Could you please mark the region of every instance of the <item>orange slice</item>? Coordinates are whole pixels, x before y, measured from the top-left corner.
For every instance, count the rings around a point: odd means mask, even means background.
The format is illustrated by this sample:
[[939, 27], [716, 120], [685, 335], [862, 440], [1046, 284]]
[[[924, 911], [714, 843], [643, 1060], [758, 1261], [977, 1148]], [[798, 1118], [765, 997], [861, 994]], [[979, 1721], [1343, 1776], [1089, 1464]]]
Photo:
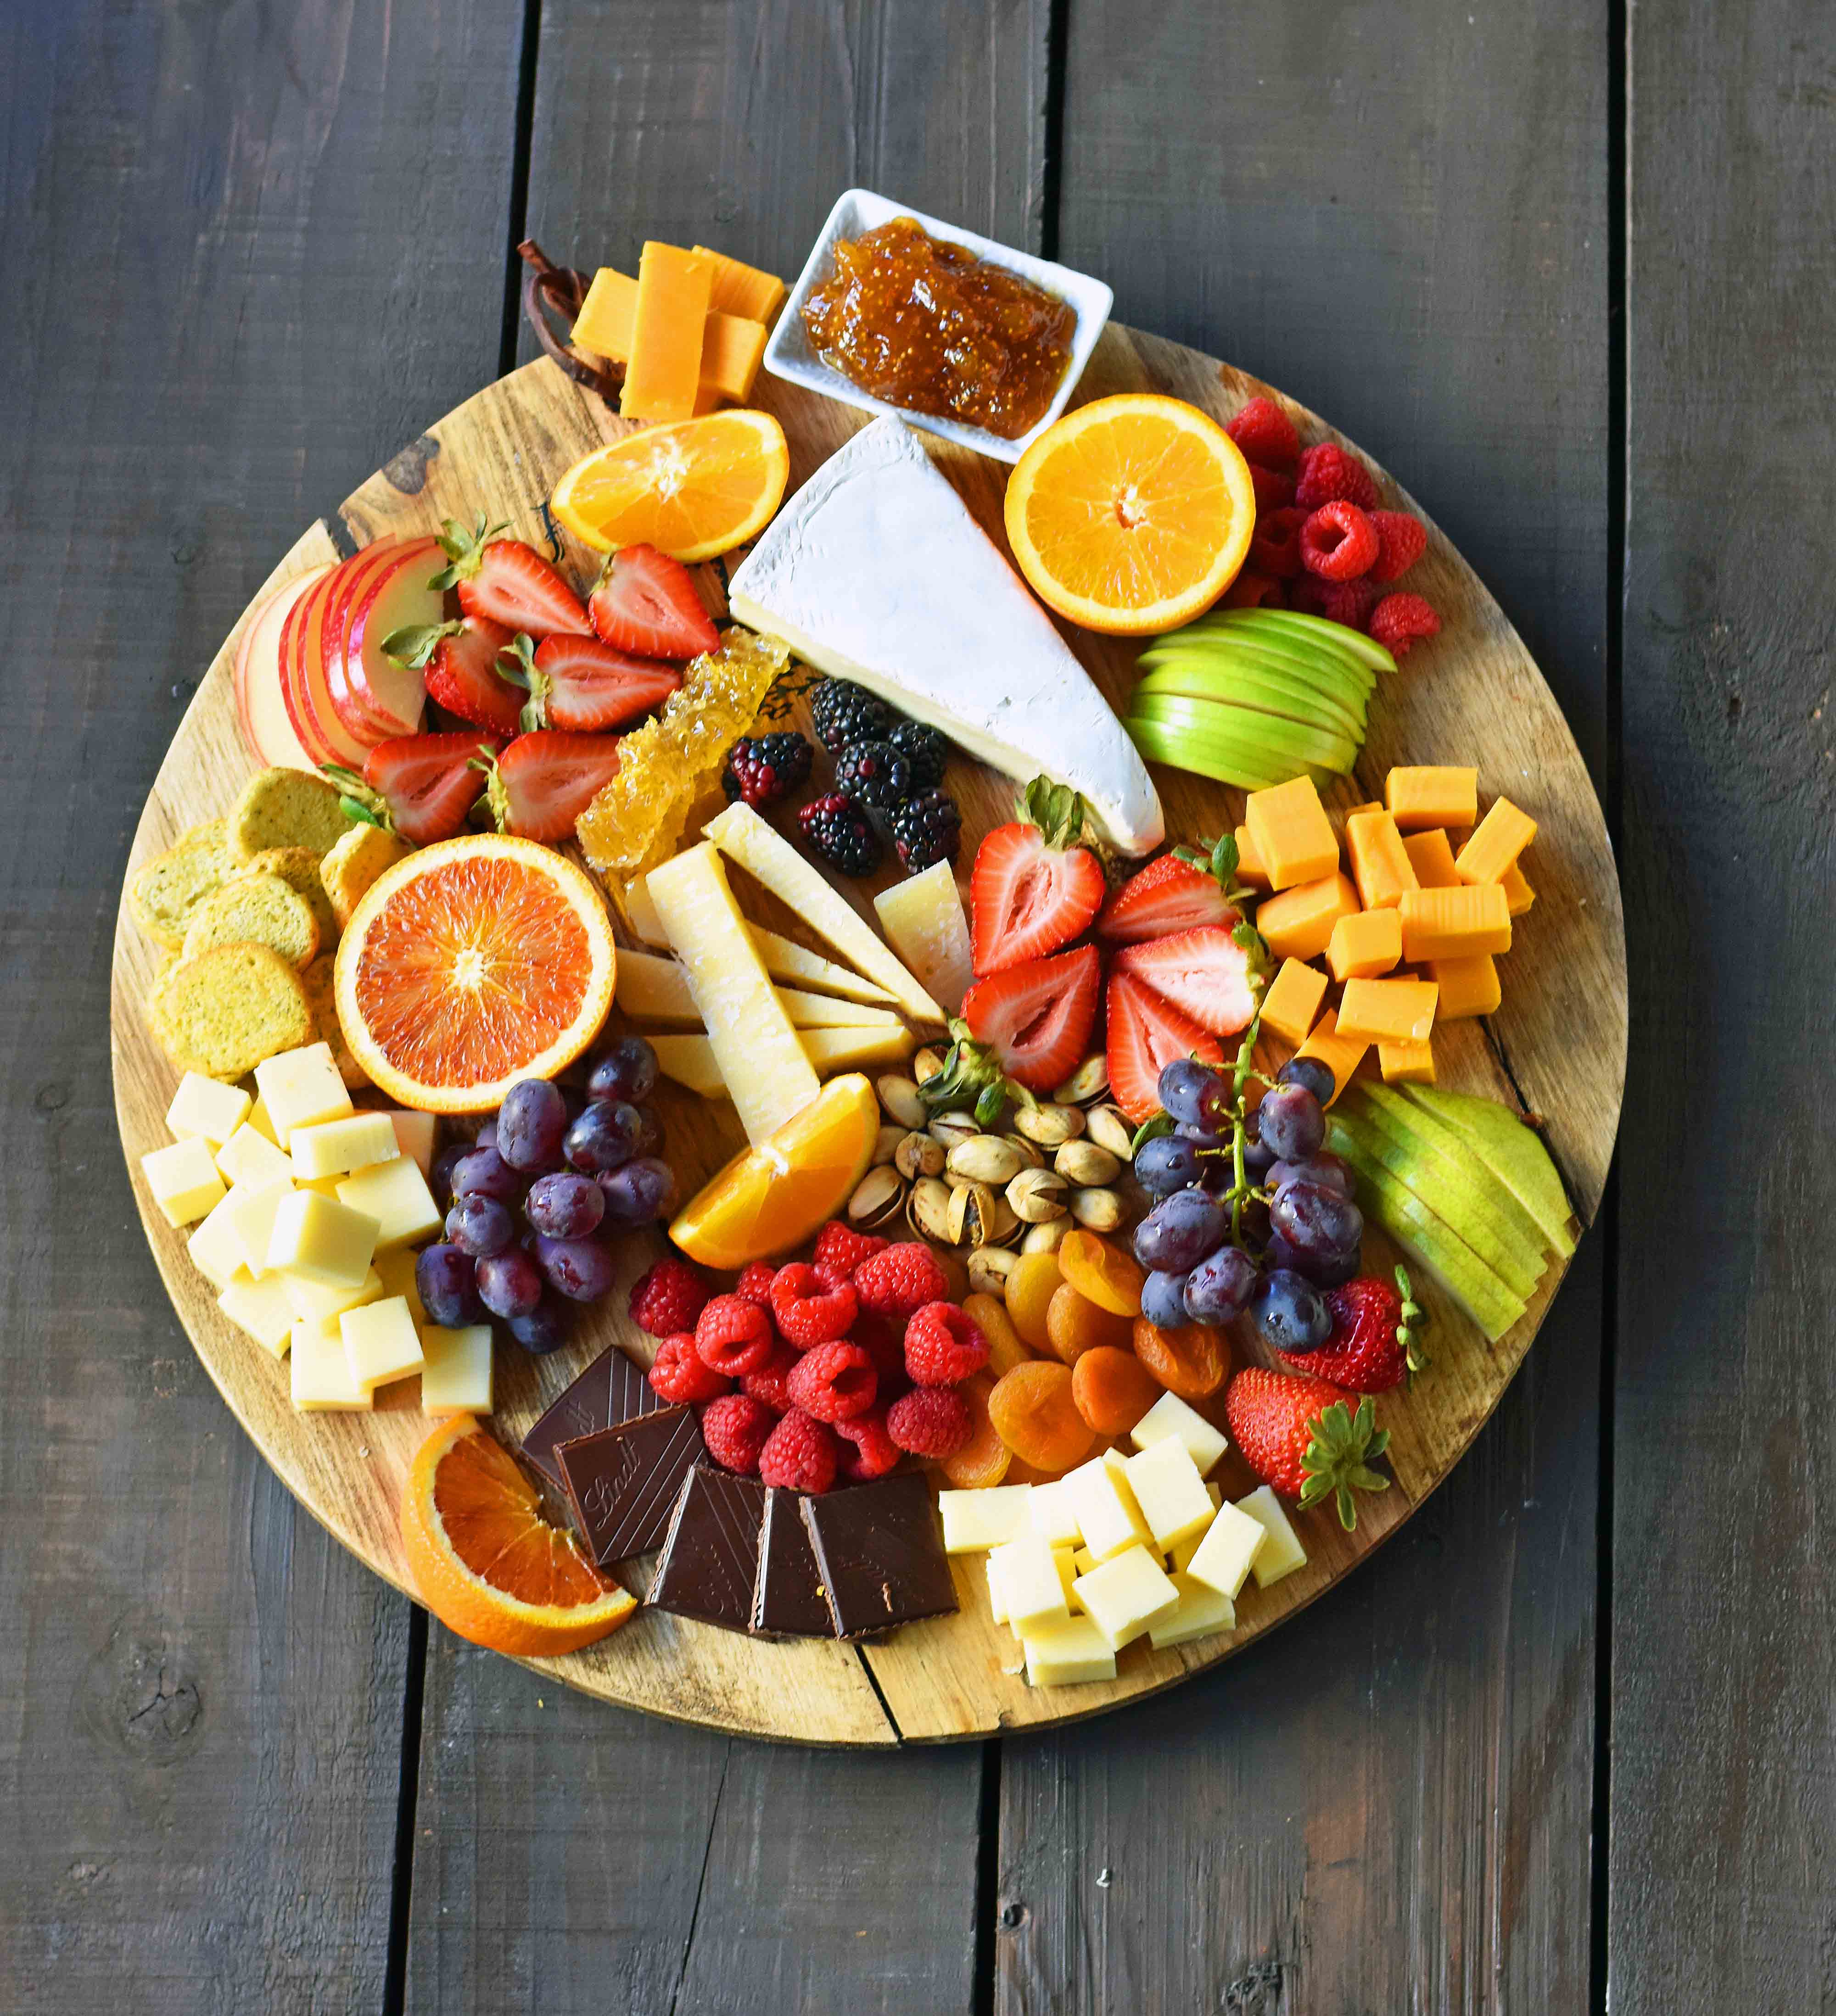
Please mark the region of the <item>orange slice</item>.
[[418, 1450], [401, 1506], [401, 1533], [412, 1579], [426, 1607], [459, 1636], [493, 1651], [519, 1656], [549, 1656], [578, 1650], [616, 1629], [636, 1608], [635, 1599], [589, 1562], [571, 1535], [545, 1520], [537, 1494], [513, 1458], [471, 1416], [459, 1416], [436, 1431]]
[[336, 1005], [348, 1047], [376, 1086], [401, 1105], [427, 1111], [471, 1112], [494, 1109], [517, 1078], [553, 1076], [585, 1049], [603, 1023], [612, 999], [616, 954], [605, 904], [593, 882], [574, 863], [537, 842], [506, 836], [468, 833], [417, 851], [385, 873], [362, 897], [339, 945], [334, 971]]
[[553, 515], [585, 544], [603, 552], [645, 542], [685, 563], [707, 560], [749, 541], [770, 520], [782, 499], [789, 470], [787, 441], [777, 419], [763, 412], [741, 409], [643, 430], [606, 445], [574, 465], [561, 478], [549, 500]]
[[1174, 627], [1200, 615], [1234, 580], [1247, 553], [1256, 516], [1253, 484], [1245, 459], [1219, 423], [1191, 405], [1160, 395], [1128, 394], [1096, 401], [1062, 417], [1032, 445], [1017, 465], [1005, 492], [1005, 524], [1014, 559], [1033, 590], [1054, 610], [1086, 628], [1135, 635]]
[[878, 1135], [879, 1114], [874, 1090], [865, 1075], [855, 1072], [831, 1079], [816, 1098], [755, 1147], [743, 1151], [716, 1174], [684, 1208], [671, 1227], [671, 1238], [688, 1257], [713, 1269], [732, 1269], [787, 1251], [809, 1239], [825, 1221], [841, 1211], [867, 1171]]

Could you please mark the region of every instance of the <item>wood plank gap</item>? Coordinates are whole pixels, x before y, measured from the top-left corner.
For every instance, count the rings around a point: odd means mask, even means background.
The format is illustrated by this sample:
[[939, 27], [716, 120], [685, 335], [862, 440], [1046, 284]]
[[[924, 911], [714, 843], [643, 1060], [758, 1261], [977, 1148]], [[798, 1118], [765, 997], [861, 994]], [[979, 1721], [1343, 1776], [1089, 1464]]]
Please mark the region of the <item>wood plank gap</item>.
[[1003, 1739], [992, 1737], [981, 1746], [981, 1778], [979, 1791], [974, 1934], [974, 2016], [995, 2016], [997, 1965], [995, 1928], [1000, 1906], [1001, 1842], [1001, 1787], [1003, 1755]]
[[1071, 0], [1051, 0], [1047, 23], [1043, 145], [1040, 180], [1039, 247], [1041, 257], [1055, 261], [1058, 257], [1060, 174]]
[[523, 265], [516, 250], [526, 236], [537, 74], [541, 34], [542, 0], [524, 0], [510, 183], [504, 293], [498, 374], [505, 375], [517, 365], [520, 329]]
[[856, 1643], [853, 1648], [859, 1666], [873, 1693], [897, 1744], [903, 1748], [906, 1742], [905, 1736], [874, 1672], [864, 1645]]
[[733, 1755], [733, 1741], [727, 1738], [723, 1751], [720, 1773], [709, 1811], [704, 1852], [693, 1903], [683, 1942], [681, 1967], [671, 1993], [670, 2016], [675, 2016], [683, 1985], [686, 1981], [715, 1844], [722, 1802]]
[[381, 2016], [404, 2016], [409, 1937], [410, 1929], [416, 1820], [418, 1807], [420, 1748], [428, 1633], [427, 1612], [417, 1604], [411, 1606], [404, 1678], [400, 1758], [388, 1932]]

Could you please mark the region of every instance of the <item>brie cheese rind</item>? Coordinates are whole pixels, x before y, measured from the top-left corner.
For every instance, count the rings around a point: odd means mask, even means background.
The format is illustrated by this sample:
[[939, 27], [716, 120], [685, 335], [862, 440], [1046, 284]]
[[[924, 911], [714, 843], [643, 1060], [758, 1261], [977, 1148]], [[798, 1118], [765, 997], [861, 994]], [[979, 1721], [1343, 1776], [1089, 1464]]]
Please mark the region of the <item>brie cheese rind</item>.
[[907, 427], [885, 416], [858, 433], [788, 501], [732, 578], [729, 601], [736, 619], [786, 643], [795, 655], [826, 673], [863, 686], [909, 715], [935, 726], [976, 758], [1023, 783], [1041, 773], [1078, 790], [1110, 841], [1130, 855], [1147, 854], [1165, 837], [1161, 808], [1144, 764], [1116, 715], [1036, 602]]

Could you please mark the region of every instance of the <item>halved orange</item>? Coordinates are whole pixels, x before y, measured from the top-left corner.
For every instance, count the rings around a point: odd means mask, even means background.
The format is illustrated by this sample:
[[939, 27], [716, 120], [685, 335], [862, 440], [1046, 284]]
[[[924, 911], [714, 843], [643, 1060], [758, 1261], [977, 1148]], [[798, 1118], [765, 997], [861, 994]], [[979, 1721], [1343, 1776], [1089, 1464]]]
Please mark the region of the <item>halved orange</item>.
[[337, 1010], [351, 1051], [376, 1085], [402, 1106], [426, 1111], [467, 1113], [494, 1109], [517, 1078], [553, 1076], [581, 1053], [599, 1031], [612, 1000], [616, 955], [605, 902], [594, 884], [575, 864], [535, 841], [473, 833], [420, 848], [386, 872], [362, 898], [339, 945], [334, 970]]
[[460, 1636], [489, 1649], [518, 1656], [549, 1656], [574, 1651], [609, 1634], [636, 1609], [635, 1598], [589, 1561], [571, 1535], [546, 1521], [536, 1492], [513, 1459], [471, 1416], [460, 1416], [435, 1431], [416, 1453], [405, 1489], [400, 1515], [402, 1537], [414, 1584], [427, 1607]]
[[852, 1072], [832, 1079], [813, 1100], [754, 1148], [743, 1150], [709, 1180], [671, 1225], [671, 1238], [688, 1257], [713, 1269], [732, 1269], [790, 1251], [811, 1237], [824, 1222], [840, 1211], [869, 1166], [878, 1132], [879, 1114], [874, 1089], [865, 1075]]
[[1190, 404], [1157, 394], [1125, 394], [1096, 401], [1065, 415], [1029, 447], [1015, 468], [1005, 494], [1004, 523], [1015, 560], [1031, 586], [1053, 610], [1087, 628], [1113, 634], [1140, 635], [1180, 625], [1201, 614], [1234, 580], [1247, 553], [1256, 517], [1254, 486], [1245, 459], [1220, 424]]
[[778, 420], [761, 411], [739, 409], [637, 431], [591, 453], [565, 473], [550, 497], [553, 515], [585, 544], [603, 552], [645, 542], [685, 563], [708, 560], [752, 539], [773, 516], [782, 499], [789, 470], [787, 445]]

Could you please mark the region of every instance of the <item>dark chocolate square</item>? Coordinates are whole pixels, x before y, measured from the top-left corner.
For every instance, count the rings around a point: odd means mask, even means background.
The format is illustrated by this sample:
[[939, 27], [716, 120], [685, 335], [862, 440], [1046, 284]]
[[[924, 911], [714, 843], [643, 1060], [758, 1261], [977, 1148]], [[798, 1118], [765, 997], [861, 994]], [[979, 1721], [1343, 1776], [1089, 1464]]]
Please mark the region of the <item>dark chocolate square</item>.
[[699, 1465], [689, 1471], [679, 1496], [648, 1600], [653, 1607], [733, 1630], [749, 1632], [759, 1539], [763, 1518], [765, 1488], [756, 1481], [711, 1467]]
[[558, 1488], [565, 1488], [555, 1451], [560, 1442], [582, 1438], [628, 1420], [659, 1411], [667, 1404], [650, 1384], [644, 1371], [617, 1345], [607, 1347], [561, 1394], [525, 1435], [522, 1444], [523, 1454]]
[[662, 1543], [683, 1478], [705, 1451], [699, 1427], [690, 1409], [675, 1406], [556, 1445], [556, 1454], [577, 1522], [594, 1559], [603, 1567], [653, 1550]]
[[807, 1529], [799, 1511], [799, 1494], [787, 1489], [769, 1487], [766, 1490], [752, 1607], [751, 1628], [764, 1636], [834, 1637], [834, 1626]]
[[802, 1499], [800, 1505], [825, 1589], [837, 1636], [848, 1640], [887, 1631], [904, 1623], [955, 1611], [958, 1607], [952, 1579], [941, 1543], [940, 1521], [929, 1484], [922, 1474], [913, 1471]]

